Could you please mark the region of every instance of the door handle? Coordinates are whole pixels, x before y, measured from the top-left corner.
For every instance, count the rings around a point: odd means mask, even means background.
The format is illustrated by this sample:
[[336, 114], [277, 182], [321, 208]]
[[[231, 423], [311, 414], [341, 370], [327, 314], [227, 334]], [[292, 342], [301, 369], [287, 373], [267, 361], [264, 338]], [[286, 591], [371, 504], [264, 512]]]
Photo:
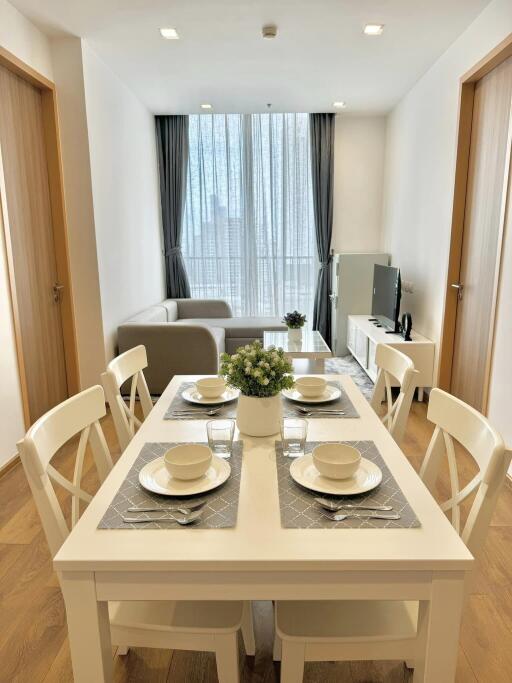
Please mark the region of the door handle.
[[55, 283], [52, 288], [54, 302], [58, 303], [61, 299], [61, 292], [64, 288], [64, 286], [58, 283]]
[[453, 283], [452, 282], [451, 287], [457, 290], [457, 295], [459, 300], [462, 300], [463, 296], [464, 285], [462, 283], [458, 282], [457, 283]]

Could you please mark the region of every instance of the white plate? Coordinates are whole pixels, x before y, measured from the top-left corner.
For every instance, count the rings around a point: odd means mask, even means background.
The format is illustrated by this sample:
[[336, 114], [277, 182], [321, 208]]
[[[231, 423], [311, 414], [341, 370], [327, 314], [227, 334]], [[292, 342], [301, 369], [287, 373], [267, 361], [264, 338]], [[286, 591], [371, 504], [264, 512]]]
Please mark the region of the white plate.
[[189, 496], [206, 492], [217, 488], [229, 478], [231, 470], [229, 463], [224, 459], [212, 456], [211, 464], [205, 475], [197, 479], [185, 481], [173, 478], [166, 469], [163, 457], [158, 458], [145, 465], [139, 473], [139, 482], [145, 489], [158, 494], [172, 496]]
[[328, 384], [325, 391], [321, 396], [311, 398], [313, 397], [306, 398], [296, 389], [288, 389], [282, 391], [283, 396], [288, 399], [296, 402], [308, 404], [318, 404], [330, 402], [338, 399], [341, 395], [341, 390]]
[[294, 460], [290, 467], [290, 474], [295, 481], [302, 486], [315, 492], [342, 496], [361, 494], [376, 488], [382, 480], [382, 473], [379, 467], [369, 460], [362, 458], [360, 466], [353, 477], [342, 480], [329, 479], [321, 475], [314, 465], [311, 454], [306, 454]]
[[228, 388], [219, 396], [214, 398], [208, 398], [204, 397], [199, 393], [194, 385], [184, 390], [181, 395], [184, 400], [190, 403], [204, 405], [214, 405], [231, 402], [237, 399], [240, 392], [238, 389]]

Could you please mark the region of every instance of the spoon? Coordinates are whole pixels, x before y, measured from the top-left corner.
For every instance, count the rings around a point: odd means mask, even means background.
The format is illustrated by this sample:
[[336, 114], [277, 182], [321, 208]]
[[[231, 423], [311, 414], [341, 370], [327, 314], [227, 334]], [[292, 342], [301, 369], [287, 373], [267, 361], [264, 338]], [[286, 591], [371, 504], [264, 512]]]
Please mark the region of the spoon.
[[384, 512], [393, 510], [392, 506], [364, 504], [336, 503], [334, 501], [321, 497], [317, 497], [313, 499], [320, 505], [327, 510], [335, 512], [344, 509], [352, 509], [382, 511]]
[[341, 411], [330, 411], [328, 412], [315, 410], [311, 410], [306, 412], [302, 411], [299, 411], [300, 414], [306, 416], [304, 417], [309, 417], [323, 415], [335, 417], [342, 417], [345, 413]]
[[122, 517], [124, 523], [140, 523], [163, 522], [176, 522], [181, 525], [185, 526], [193, 523], [199, 519], [203, 512], [203, 508], [182, 516], [173, 516], [141, 518], [135, 517]]
[[374, 512], [370, 512], [368, 513], [351, 513], [335, 514], [328, 517], [333, 521], [339, 522], [344, 520], [348, 518], [375, 519], [390, 520], [396, 520], [400, 519], [400, 515], [395, 513], [393, 514], [389, 514]]
[[307, 407], [296, 407], [296, 410], [307, 415], [318, 413], [332, 414], [341, 415], [345, 415], [344, 411], [337, 409], [327, 409]]
[[207, 502], [204, 500], [194, 500], [186, 502], [182, 505], [175, 505], [163, 507], [131, 507], [126, 510], [126, 512], [142, 512], [140, 513], [149, 512], [179, 512], [183, 514], [189, 514], [193, 510], [203, 507]]
[[189, 410], [174, 410], [171, 414], [172, 417], [190, 417], [196, 415], [201, 415], [214, 416], [219, 412], [221, 408], [214, 408], [216, 409], [211, 409], [197, 410], [193, 409]]

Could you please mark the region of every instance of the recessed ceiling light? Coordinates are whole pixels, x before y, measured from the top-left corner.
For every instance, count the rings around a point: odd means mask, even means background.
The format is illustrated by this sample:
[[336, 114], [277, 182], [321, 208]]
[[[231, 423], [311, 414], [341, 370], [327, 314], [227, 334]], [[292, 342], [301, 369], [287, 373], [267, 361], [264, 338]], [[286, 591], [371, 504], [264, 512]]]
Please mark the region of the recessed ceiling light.
[[170, 40], [175, 40], [179, 39], [179, 36], [176, 29], [175, 28], [167, 27], [163, 27], [165, 28], [160, 28], [160, 33], [163, 38]]
[[268, 39], [272, 39], [276, 38], [277, 34], [277, 26], [273, 25], [266, 25], [262, 27], [262, 34], [263, 38]]
[[200, 105], [202, 109], [208, 110], [212, 109], [212, 105], [208, 103], [204, 103]]
[[377, 36], [382, 34], [384, 29], [384, 25], [380, 24], [367, 24], [364, 28], [364, 33], [367, 35], [373, 36]]
[[335, 108], [343, 109], [346, 108], [346, 102], [342, 101], [336, 101], [332, 103]]

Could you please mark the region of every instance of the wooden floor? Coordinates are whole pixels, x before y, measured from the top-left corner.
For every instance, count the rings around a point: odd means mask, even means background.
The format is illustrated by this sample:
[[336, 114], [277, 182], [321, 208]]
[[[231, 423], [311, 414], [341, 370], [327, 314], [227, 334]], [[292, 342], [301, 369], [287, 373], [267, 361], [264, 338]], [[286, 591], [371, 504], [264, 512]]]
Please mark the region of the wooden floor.
[[[73, 681], [66, 632], [65, 611], [57, 580], [52, 568], [49, 552], [21, 466], [18, 466], [0, 478], [0, 682], [48, 683]], [[501, 497], [464, 615], [456, 683], [510, 683], [512, 676], [512, 489], [509, 482]], [[115, 682], [162, 683], [216, 683], [214, 655], [133, 648], [126, 657], [115, 657]], [[412, 677], [401, 662], [383, 663], [354, 663], [306, 664], [305, 681], [311, 683], [407, 683]], [[241, 659], [243, 683], [270, 683], [279, 681], [279, 666], [272, 662], [272, 616], [270, 603], [255, 603], [257, 657]], [[418, 469], [432, 430], [425, 417], [425, 405], [414, 403], [403, 449]], [[104, 427], [112, 452], [119, 451], [109, 418], [105, 418]], [[72, 463], [69, 451], [59, 455], [59, 468], [70, 475]], [[89, 461], [85, 479], [87, 488], [92, 492], [97, 484]]]

